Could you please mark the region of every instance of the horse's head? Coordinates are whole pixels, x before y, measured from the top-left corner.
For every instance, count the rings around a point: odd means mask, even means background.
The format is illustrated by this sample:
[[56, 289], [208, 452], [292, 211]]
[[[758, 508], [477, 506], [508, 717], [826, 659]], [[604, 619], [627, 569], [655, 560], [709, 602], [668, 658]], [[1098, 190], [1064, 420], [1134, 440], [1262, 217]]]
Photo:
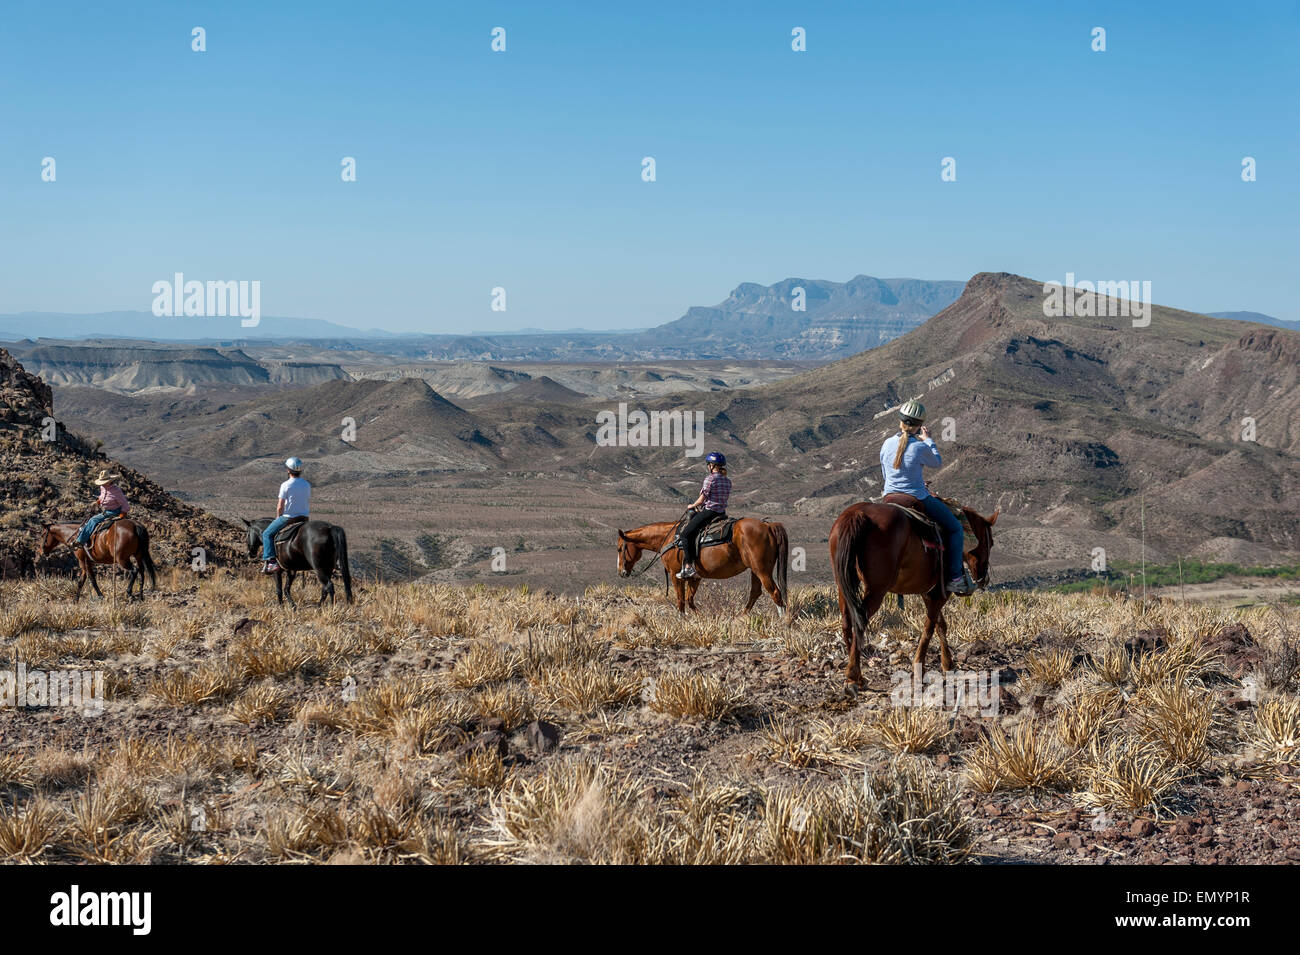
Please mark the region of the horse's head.
[[630, 576], [633, 568], [641, 556], [642, 548], [621, 530], [618, 530], [618, 570], [619, 576], [625, 578]]
[[970, 508], [963, 508], [978, 541], [977, 546], [965, 555], [965, 557], [977, 586], [981, 589], [986, 588], [989, 582], [990, 566], [990, 552], [993, 546], [992, 529], [1000, 513], [1000, 509], [996, 510], [991, 517], [986, 518]]
[[42, 536], [40, 550], [42, 556], [48, 556], [63, 542], [55, 532], [52, 524], [46, 523], [42, 523]]
[[247, 536], [248, 556], [251, 558], [261, 555], [261, 535], [259, 529], [254, 523], [242, 518], [241, 518], [247, 529]]

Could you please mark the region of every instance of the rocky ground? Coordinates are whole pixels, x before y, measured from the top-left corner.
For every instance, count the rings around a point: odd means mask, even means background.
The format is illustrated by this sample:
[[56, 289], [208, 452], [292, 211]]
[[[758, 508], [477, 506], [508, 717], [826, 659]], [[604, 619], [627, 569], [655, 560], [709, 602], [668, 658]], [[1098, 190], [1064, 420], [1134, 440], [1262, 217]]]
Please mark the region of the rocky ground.
[[1084, 595], [983, 594], [949, 607], [956, 667], [974, 680], [963, 700], [900, 693], [919, 627], [919, 603], [877, 617], [862, 691], [846, 687], [834, 595], [826, 588], [799, 587], [794, 622], [786, 627], [770, 610], [744, 615], [739, 587], [705, 585], [702, 615], [679, 619], [654, 586], [595, 587], [581, 595], [428, 584], [364, 586], [355, 606], [283, 611], [269, 604], [267, 583], [220, 574], [198, 581], [175, 572], [145, 603], [70, 601], [70, 583], [58, 580], [0, 584], [0, 674], [18, 669], [100, 670], [107, 697], [98, 716], [42, 704], [0, 708], [0, 858], [18, 861], [195, 862], [668, 862], [1285, 863], [1299, 860], [1300, 713], [1296, 607], [1241, 609]]

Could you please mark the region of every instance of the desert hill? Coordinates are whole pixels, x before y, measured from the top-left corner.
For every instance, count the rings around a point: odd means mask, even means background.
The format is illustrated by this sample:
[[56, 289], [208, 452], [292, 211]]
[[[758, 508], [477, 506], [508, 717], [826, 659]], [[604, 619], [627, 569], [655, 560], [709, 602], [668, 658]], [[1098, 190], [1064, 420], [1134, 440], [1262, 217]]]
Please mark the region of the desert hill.
[[[238, 558], [236, 547], [242, 532], [197, 508], [179, 501], [141, 473], [106, 457], [87, 441], [52, 424], [54, 413], [51, 389], [44, 381], [28, 373], [5, 349], [0, 349], [0, 514], [0, 576], [20, 576], [33, 572], [41, 521], [81, 521], [95, 512], [93, 476], [103, 467], [123, 474], [122, 486], [132, 503], [132, 516], [141, 519], [151, 531], [152, 553], [160, 568], [166, 564], [189, 564], [191, 548], [204, 547], [209, 563], [229, 562]], [[55, 567], [72, 562], [65, 550], [50, 558]]]
[[[1299, 406], [1300, 335], [1154, 306], [1149, 327], [1134, 328], [1130, 318], [1045, 317], [1043, 283], [1003, 273], [972, 277], [960, 299], [919, 328], [883, 346], [712, 407], [712, 427], [744, 438], [746, 447], [807, 472], [812, 459], [825, 473], [825, 484], [809, 496], [869, 490], [879, 483], [876, 450], [895, 425], [889, 410], [912, 396], [925, 402], [946, 460], [935, 486], [1073, 532], [1139, 534], [1143, 498], [1148, 536], [1184, 553], [1215, 539], [1241, 539], [1290, 553], [1300, 549], [1300, 436], [1294, 423]], [[1242, 418], [1255, 418], [1255, 441], [1241, 440]], [[952, 418], [952, 441], [942, 441], [943, 419]], [[842, 475], [858, 471], [866, 480], [845, 484]]]
[[335, 363], [280, 361], [260, 363], [241, 350], [204, 347], [175, 347], [136, 343], [128, 345], [87, 344], [60, 344], [19, 342], [9, 349], [30, 373], [55, 386], [87, 386], [124, 394], [170, 390], [191, 390], [205, 387], [244, 388], [262, 385], [306, 385], [350, 377]]

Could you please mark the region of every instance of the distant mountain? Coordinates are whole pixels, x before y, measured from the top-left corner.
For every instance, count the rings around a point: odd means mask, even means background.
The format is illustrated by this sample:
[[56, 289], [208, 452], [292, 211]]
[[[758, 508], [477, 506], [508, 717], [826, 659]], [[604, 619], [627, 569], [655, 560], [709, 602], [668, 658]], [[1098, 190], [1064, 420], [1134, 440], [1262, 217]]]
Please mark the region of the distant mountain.
[[767, 287], [748, 282], [737, 287], [726, 300], [714, 307], [692, 307], [682, 318], [639, 335], [639, 342], [666, 350], [664, 357], [830, 359], [847, 356], [887, 342], [915, 328], [960, 297], [964, 283], [953, 281], [926, 281], [911, 279], [881, 279], [860, 275], [844, 283], [791, 278]]
[[38, 336], [57, 339], [120, 338], [141, 340], [194, 342], [275, 339], [309, 340], [325, 338], [368, 339], [401, 338], [401, 334], [373, 328], [362, 330], [318, 319], [263, 316], [256, 327], [242, 327], [239, 317], [157, 317], [147, 311], [118, 311], [84, 314], [54, 313], [30, 311], [16, 314], [0, 315], [0, 340], [16, 340]]
[[1232, 311], [1228, 312], [1211, 312], [1203, 313], [1218, 318], [1257, 323], [1300, 331], [1300, 321], [1291, 321], [1277, 318], [1261, 313], [1249, 311]]
[[279, 361], [258, 362], [240, 350], [133, 343], [125, 346], [98, 344], [53, 344], [45, 342], [18, 342], [9, 348], [29, 372], [58, 387], [79, 386], [94, 387], [117, 393], [135, 393], [157, 390], [189, 390], [198, 387], [213, 386], [237, 388], [262, 385], [310, 385], [334, 379], [351, 379], [339, 365], [327, 363]]
[[396, 357], [421, 360], [520, 361], [598, 361], [711, 360], [716, 359], [829, 361], [875, 347], [916, 327], [960, 296], [963, 282], [875, 278], [862, 274], [844, 283], [814, 279], [789, 278], [770, 286], [743, 282], [719, 305], [691, 307], [682, 317], [655, 328], [612, 332], [577, 329], [429, 335], [390, 333], [379, 329], [362, 330], [312, 319], [266, 317], [254, 328], [243, 328], [235, 318], [158, 319], [146, 312], [114, 312], [95, 315], [62, 315], [34, 312], [0, 317], [0, 338], [123, 338], [150, 341], [213, 342], [230, 348], [245, 340], [344, 341]]
[[719, 305], [691, 308], [679, 319], [647, 330], [615, 333], [573, 332], [414, 336], [369, 347], [374, 350], [409, 359], [493, 361], [612, 361], [793, 359], [807, 361], [830, 361], [879, 345], [913, 329], [961, 295], [963, 282], [908, 279], [879, 279], [862, 275], [843, 283], [824, 280], [789, 278], [770, 286], [743, 282]]

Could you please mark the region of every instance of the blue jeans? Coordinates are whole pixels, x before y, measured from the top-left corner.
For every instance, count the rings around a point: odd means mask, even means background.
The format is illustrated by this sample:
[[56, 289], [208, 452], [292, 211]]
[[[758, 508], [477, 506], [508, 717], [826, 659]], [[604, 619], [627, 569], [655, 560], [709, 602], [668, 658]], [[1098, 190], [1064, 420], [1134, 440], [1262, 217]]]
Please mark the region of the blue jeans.
[[105, 510], [89, 519], [82, 528], [77, 537], [77, 543], [84, 546], [88, 544], [95, 529], [100, 523], [109, 518], [121, 514], [121, 509], [113, 509]]
[[948, 581], [963, 577], [963, 555], [964, 535], [961, 523], [948, 506], [933, 495], [929, 495], [921, 501], [927, 516], [942, 528], [945, 541], [945, 564]]
[[262, 543], [263, 547], [262, 560], [267, 561], [274, 559], [273, 538], [276, 533], [292, 519], [289, 515], [281, 515], [273, 520], [262, 534]]

